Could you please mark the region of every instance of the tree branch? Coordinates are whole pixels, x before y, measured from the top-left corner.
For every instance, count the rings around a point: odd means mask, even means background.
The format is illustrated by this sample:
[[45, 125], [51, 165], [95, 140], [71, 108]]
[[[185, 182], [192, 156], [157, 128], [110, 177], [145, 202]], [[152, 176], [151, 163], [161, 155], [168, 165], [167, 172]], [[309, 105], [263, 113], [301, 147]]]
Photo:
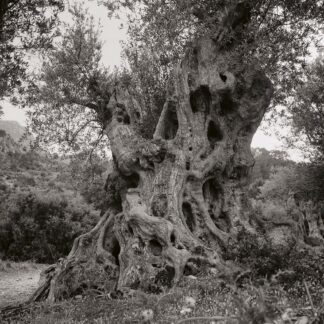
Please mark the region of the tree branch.
[[84, 129], [92, 122], [96, 122], [96, 120], [94, 119], [90, 119], [92, 120], [89, 120], [80, 127], [73, 135], [71, 139], [69, 139], [69, 142], [70, 144], [73, 143], [76, 138], [80, 132]]

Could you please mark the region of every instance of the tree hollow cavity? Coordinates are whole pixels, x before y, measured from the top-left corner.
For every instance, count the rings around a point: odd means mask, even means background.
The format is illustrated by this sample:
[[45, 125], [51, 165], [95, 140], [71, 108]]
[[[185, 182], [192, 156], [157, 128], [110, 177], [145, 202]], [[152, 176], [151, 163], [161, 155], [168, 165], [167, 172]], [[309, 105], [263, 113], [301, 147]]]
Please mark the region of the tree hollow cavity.
[[195, 218], [190, 203], [186, 202], [184, 202], [182, 206], [183, 216], [184, 214], [185, 221], [190, 231], [193, 232], [195, 228]]
[[207, 114], [205, 115], [209, 114], [210, 110], [211, 100], [211, 95], [209, 90], [207, 86], [200, 86], [198, 89], [190, 93], [190, 102], [192, 110], [195, 113], [201, 112]]
[[169, 105], [167, 112], [166, 111], [164, 130], [164, 134], [162, 134], [162, 137], [167, 140], [174, 139], [177, 133], [179, 126], [177, 114], [175, 105]]
[[110, 228], [105, 234], [105, 239], [104, 244], [103, 246], [104, 250], [109, 251], [114, 258], [116, 264], [119, 265], [119, 259], [120, 249], [121, 251], [120, 245], [115, 235], [114, 234]]
[[211, 120], [208, 125], [207, 133], [207, 137], [211, 147], [214, 148], [217, 142], [221, 141], [223, 138], [223, 133], [220, 128], [215, 122]]
[[116, 264], [119, 265], [119, 259], [120, 249], [121, 251], [120, 245], [117, 239], [117, 238], [114, 237], [114, 238], [111, 243], [111, 253], [112, 255], [115, 259]]
[[188, 159], [186, 162], [186, 170], [189, 171], [191, 166], [190, 167], [190, 162]]
[[222, 211], [223, 203], [223, 195], [224, 195], [222, 187], [218, 179], [213, 178], [206, 181], [203, 186], [203, 196], [208, 209], [208, 212], [212, 220], [217, 227], [222, 230], [226, 232], [230, 231], [230, 221], [227, 214]]
[[237, 106], [237, 104], [233, 101], [231, 93], [228, 91], [221, 95], [220, 102], [220, 115], [224, 116], [225, 115], [232, 113], [236, 110]]
[[221, 73], [219, 75], [221, 79], [224, 83], [227, 81], [227, 76], [225, 74]]
[[137, 188], [139, 184], [140, 178], [138, 174], [136, 173], [134, 173], [128, 176], [125, 176], [125, 177], [127, 184], [127, 188]]
[[130, 124], [130, 118], [126, 111], [126, 110], [125, 106], [121, 104], [117, 104], [116, 110], [117, 120], [120, 124], [121, 123], [128, 125]]
[[150, 252], [155, 256], [160, 256], [162, 253], [162, 245], [155, 239], [153, 239], [149, 241], [149, 243], [148, 247]]

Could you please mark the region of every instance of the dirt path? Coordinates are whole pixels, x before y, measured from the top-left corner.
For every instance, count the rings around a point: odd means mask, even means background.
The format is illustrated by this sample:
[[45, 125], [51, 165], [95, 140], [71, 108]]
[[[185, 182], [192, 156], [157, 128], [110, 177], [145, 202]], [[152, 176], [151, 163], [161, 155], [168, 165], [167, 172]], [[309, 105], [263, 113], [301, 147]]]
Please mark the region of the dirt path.
[[0, 272], [0, 307], [6, 306], [13, 303], [25, 301], [34, 291], [37, 287], [39, 279], [40, 274], [44, 267], [42, 266], [37, 266], [37, 268], [33, 269], [14, 270], [6, 272]]

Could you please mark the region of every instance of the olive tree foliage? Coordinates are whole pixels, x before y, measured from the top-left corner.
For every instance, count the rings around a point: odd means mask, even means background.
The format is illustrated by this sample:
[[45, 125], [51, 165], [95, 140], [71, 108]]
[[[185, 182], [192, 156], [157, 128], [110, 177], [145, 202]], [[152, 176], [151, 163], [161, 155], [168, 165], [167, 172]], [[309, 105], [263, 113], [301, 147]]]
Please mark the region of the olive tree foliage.
[[64, 0], [1, 0], [0, 5], [0, 95], [0, 99], [12, 93], [15, 88], [20, 87], [21, 83], [26, 76], [27, 61], [24, 57], [32, 50], [46, 50], [51, 46], [52, 40], [56, 34], [57, 16], [64, 8]]
[[[276, 91], [272, 105], [285, 103], [292, 90], [299, 82], [302, 76], [305, 65], [305, 58], [308, 54], [310, 44], [315, 42], [319, 29], [324, 20], [324, 1], [304, 0], [258, 0], [244, 1], [232, 0], [228, 1], [222, 0], [157, 0], [153, 1], [141, 0], [132, 1], [124, 0], [102, 0], [112, 15], [126, 9], [128, 20], [128, 31], [130, 38], [125, 47], [126, 56], [132, 69], [139, 78], [141, 85], [154, 91], [146, 75], [150, 73], [149, 65], [156, 68], [161, 73], [154, 73], [155, 81], [154, 86], [161, 85], [156, 92], [164, 94], [166, 74], [172, 70], [172, 66], [183, 56], [186, 48], [196, 39], [204, 35], [210, 36], [217, 42], [222, 41], [225, 47], [229, 49], [235, 47], [238, 56], [243, 56], [245, 61], [257, 58], [259, 64], [266, 70], [268, 75], [275, 85]], [[236, 15], [229, 14], [234, 5], [238, 7]], [[224, 29], [219, 33], [218, 25], [225, 25]]]
[[270, 178], [273, 171], [279, 168], [284, 167], [292, 163], [293, 162], [289, 160], [287, 152], [278, 150], [273, 150], [269, 151], [264, 148], [256, 148], [251, 150], [254, 156], [255, 162], [252, 173], [251, 178], [252, 182], [260, 179], [260, 180], [264, 181]]
[[293, 133], [290, 139], [290, 142], [294, 143], [303, 138], [303, 149], [312, 159], [322, 163], [324, 162], [324, 60], [319, 58], [305, 70], [305, 77], [302, 84], [298, 87], [293, 95], [292, 103], [288, 106], [289, 118], [291, 122]]
[[323, 167], [317, 165], [306, 163], [299, 163], [299, 164], [281, 167], [271, 174], [270, 178], [264, 182], [264, 183], [260, 188], [260, 198], [267, 200], [272, 200], [276, 202], [280, 201], [285, 203], [292, 191], [295, 195], [297, 200], [304, 201], [312, 200], [314, 202], [318, 202], [323, 201], [324, 186], [323, 185], [324, 176]]
[[[102, 142], [102, 123], [96, 112], [107, 104], [116, 84], [123, 84], [145, 110], [142, 111], [140, 133], [147, 138], [152, 137], [159, 116], [165, 103], [172, 73], [176, 64], [182, 59], [185, 51], [194, 41], [203, 36], [211, 37], [216, 42], [221, 42], [223, 47], [233, 52], [247, 64], [252, 57], [263, 67], [274, 84], [276, 90], [272, 105], [285, 102], [291, 94], [291, 90], [298, 84], [303, 74], [304, 60], [311, 42], [324, 18], [324, 1], [302, 1], [264, 0], [242, 1], [207, 0], [203, 1], [158, 0], [114, 1], [105, 0], [100, 2], [106, 6], [110, 16], [126, 13], [129, 39], [125, 42], [123, 54], [127, 66], [122, 71], [110, 73], [100, 65], [102, 45], [99, 30], [86, 11], [79, 6], [74, 7], [70, 10], [74, 21], [73, 26], [64, 26], [65, 32], [53, 51], [46, 57], [41, 76], [37, 75], [34, 83], [26, 92], [35, 94], [34, 98], [28, 97], [28, 105], [33, 107], [31, 128], [37, 133], [40, 141], [47, 145], [54, 142], [59, 143], [61, 148], [72, 148], [77, 151], [84, 147], [88, 150]], [[232, 16], [233, 8], [237, 6], [236, 14]], [[225, 26], [219, 33], [219, 25]]]
[[88, 204], [92, 204], [95, 209], [100, 210], [103, 214], [107, 209], [107, 194], [105, 190], [105, 183], [107, 178], [107, 174], [112, 171], [112, 162], [97, 155], [93, 155], [92, 158], [91, 163], [87, 163], [88, 157], [88, 153], [87, 151], [72, 155], [70, 159], [69, 163], [65, 172], [61, 176], [65, 178], [72, 186], [77, 193], [78, 191]]
[[114, 76], [107, 71], [101, 64], [102, 41], [100, 39], [100, 28], [95, 24], [94, 19], [82, 5], [74, 5], [68, 10], [72, 18], [72, 24], [62, 23], [62, 32], [60, 37], [56, 39], [54, 47], [43, 56], [41, 69], [31, 76], [21, 99], [21, 104], [32, 108], [28, 111], [30, 130], [36, 134], [39, 145], [48, 146], [54, 144], [59, 144], [54, 148], [58, 148], [65, 152], [72, 148], [74, 152], [91, 151], [97, 147], [102, 153], [107, 145], [103, 137], [103, 132], [105, 120], [104, 109], [110, 98], [110, 89], [114, 81]]

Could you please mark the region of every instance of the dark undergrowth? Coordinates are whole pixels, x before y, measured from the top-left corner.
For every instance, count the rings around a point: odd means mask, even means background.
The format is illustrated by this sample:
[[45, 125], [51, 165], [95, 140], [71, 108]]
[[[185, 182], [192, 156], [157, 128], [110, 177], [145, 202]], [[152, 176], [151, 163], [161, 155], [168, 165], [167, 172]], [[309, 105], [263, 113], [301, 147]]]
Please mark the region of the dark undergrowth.
[[251, 234], [245, 231], [241, 231], [238, 235], [238, 240], [239, 244], [235, 243], [229, 245], [224, 254], [224, 258], [238, 264], [243, 268], [248, 269], [248, 275], [253, 283], [263, 282], [267, 280], [281, 284], [284, 289], [292, 289], [306, 281], [310, 283], [315, 287], [324, 287], [324, 248], [315, 248], [294, 244], [290, 249], [273, 246], [265, 236]]

